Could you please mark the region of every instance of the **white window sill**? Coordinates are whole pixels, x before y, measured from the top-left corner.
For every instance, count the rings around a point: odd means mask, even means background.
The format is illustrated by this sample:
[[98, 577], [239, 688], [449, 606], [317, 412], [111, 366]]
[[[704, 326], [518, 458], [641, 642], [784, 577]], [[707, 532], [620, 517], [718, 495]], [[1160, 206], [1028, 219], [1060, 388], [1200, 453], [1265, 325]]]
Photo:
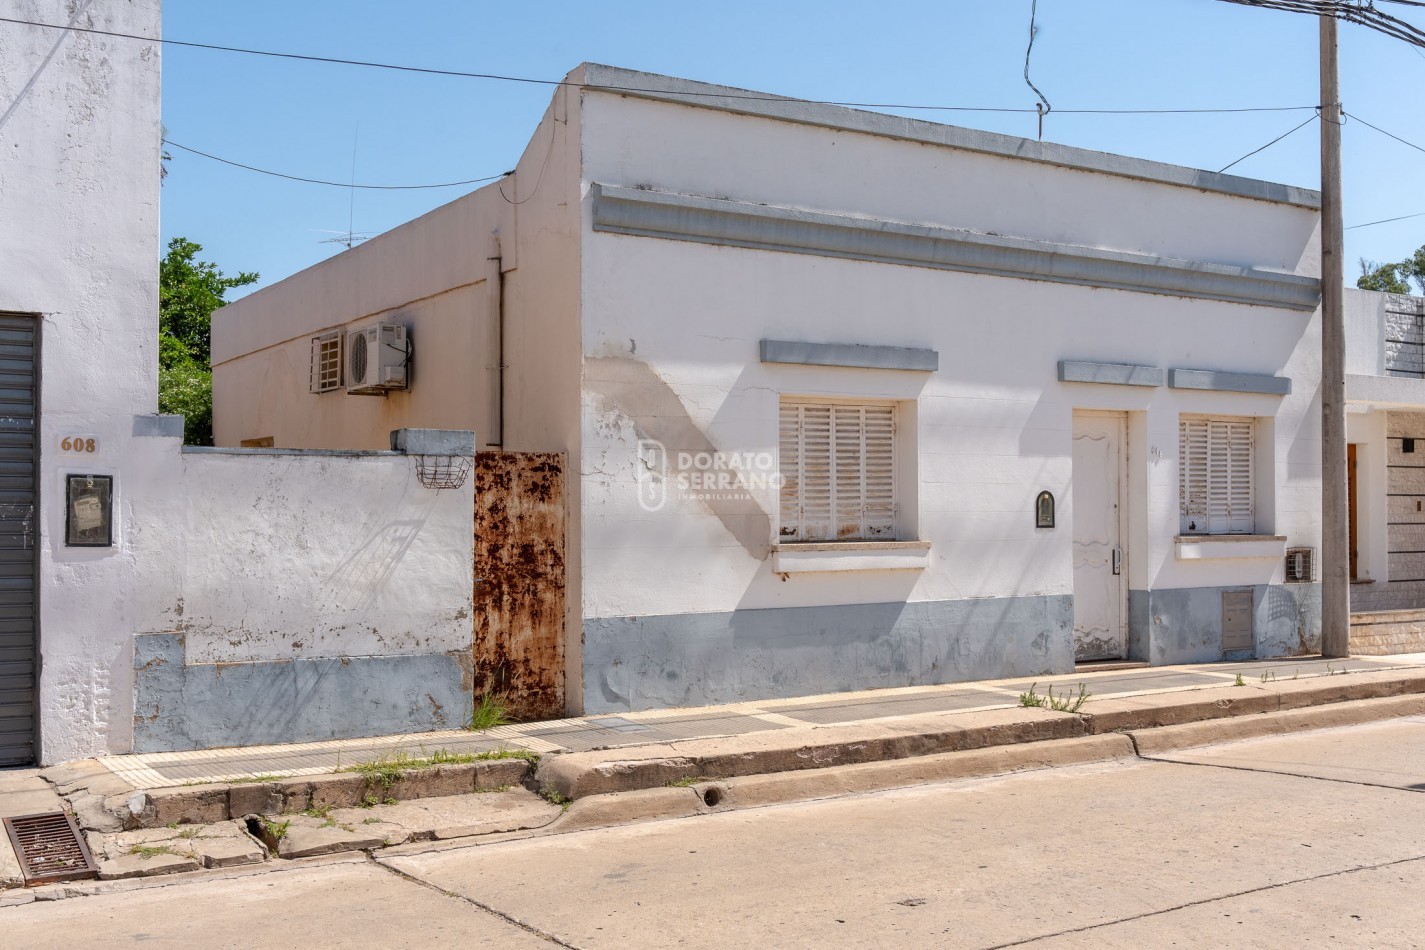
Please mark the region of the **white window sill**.
[[1180, 560], [1215, 559], [1260, 559], [1281, 558], [1285, 556], [1286, 536], [1250, 535], [1182, 535], [1175, 538], [1176, 558]]
[[849, 542], [777, 544], [772, 548], [772, 570], [778, 573], [802, 573], [883, 570], [923, 570], [929, 566], [931, 544], [927, 541], [898, 541], [868, 542]]

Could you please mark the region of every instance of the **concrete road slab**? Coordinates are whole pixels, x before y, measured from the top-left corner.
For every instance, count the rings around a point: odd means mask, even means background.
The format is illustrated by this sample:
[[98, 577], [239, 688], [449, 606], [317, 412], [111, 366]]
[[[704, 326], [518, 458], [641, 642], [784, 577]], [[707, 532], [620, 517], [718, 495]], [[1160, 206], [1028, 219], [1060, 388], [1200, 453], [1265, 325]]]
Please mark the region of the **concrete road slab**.
[[1325, 730], [1284, 737], [1251, 740], [1155, 756], [1160, 760], [1310, 777], [1425, 792], [1425, 715], [1340, 729]]
[[1425, 892], [1425, 860], [1354, 873], [1349, 887], [1343, 888], [1341, 878], [1333, 876], [1248, 894], [1024, 944], [1037, 950], [1077, 948], [1137, 950], [1147, 947], [1231, 946], [1235, 950], [1278, 950], [1282, 948], [1420, 948], [1425, 941], [1425, 901], [1401, 899], [1403, 895]]
[[486, 948], [548, 948], [550, 943], [492, 914], [371, 865], [347, 864], [228, 879], [201, 881], [59, 901], [40, 901], [0, 910], [0, 945], [35, 950], [142, 946], [156, 950], [279, 950], [283, 948], [410, 948], [433, 947]]
[[1128, 766], [1092, 766], [703, 817], [497, 845], [473, 850], [392, 858], [391, 864], [447, 889], [473, 897], [580, 947], [877, 946], [997, 946], [1373, 864], [1425, 856], [1425, 830], [1414, 795], [1363, 793], [1362, 787], [1244, 771], [1144, 762]]

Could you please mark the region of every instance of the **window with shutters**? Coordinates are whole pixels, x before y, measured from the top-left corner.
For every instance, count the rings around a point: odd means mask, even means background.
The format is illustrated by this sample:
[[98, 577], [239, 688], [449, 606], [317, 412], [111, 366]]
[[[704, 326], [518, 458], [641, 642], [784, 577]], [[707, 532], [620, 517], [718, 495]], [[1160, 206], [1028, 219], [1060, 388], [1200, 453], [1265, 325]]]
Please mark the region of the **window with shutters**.
[[781, 476], [779, 541], [784, 542], [888, 541], [897, 539], [897, 512], [895, 458], [896, 413], [894, 404], [855, 405], [783, 400], [780, 407], [779, 469]]
[[1180, 526], [1182, 534], [1250, 534], [1255, 531], [1254, 490], [1255, 423], [1251, 418], [1182, 416], [1180, 420]]
[[342, 331], [332, 331], [312, 338], [309, 389], [310, 393], [323, 393], [337, 390], [342, 387]]

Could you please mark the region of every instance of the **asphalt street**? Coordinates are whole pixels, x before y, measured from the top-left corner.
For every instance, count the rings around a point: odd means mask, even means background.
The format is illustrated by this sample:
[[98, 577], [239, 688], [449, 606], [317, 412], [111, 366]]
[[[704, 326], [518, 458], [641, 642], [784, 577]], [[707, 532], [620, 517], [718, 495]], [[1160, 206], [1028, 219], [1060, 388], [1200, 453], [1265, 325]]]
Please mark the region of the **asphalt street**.
[[142, 947], [403, 947], [868, 947], [1425, 947], [1425, 716], [1362, 726], [1228, 744], [1147, 760], [1028, 773], [525, 840], [370, 859], [355, 858], [0, 909], [0, 946], [8, 948]]

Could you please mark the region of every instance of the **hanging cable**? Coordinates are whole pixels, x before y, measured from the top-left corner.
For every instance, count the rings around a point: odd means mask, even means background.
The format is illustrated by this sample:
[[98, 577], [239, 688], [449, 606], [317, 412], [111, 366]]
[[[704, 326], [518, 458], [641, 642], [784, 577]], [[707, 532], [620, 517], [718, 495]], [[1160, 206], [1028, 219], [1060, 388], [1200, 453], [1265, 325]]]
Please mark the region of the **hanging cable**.
[[1223, 173], [1234, 166], [1274, 145], [1303, 128], [1318, 118], [1318, 115], [1313, 115], [1303, 122], [1258, 148], [1244, 155], [1220, 169], [1218, 173]]
[[413, 190], [434, 189], [477, 184], [503, 178], [514, 173], [510, 170], [502, 174], [467, 180], [429, 184], [398, 185], [366, 184], [334, 181], [302, 177], [262, 168], [238, 162], [180, 144], [165, 137], [162, 144], [227, 165], [270, 176], [298, 182], [353, 189], [386, 190]]
[[1051, 104], [1030, 78], [1030, 59], [1034, 43], [1038, 30], [1036, 22], [1037, 14], [1037, 0], [1031, 0], [1031, 18], [1029, 28], [1029, 38], [1025, 56], [1024, 77], [1026, 83], [1033, 91], [1039, 100], [1036, 104], [1036, 110], [1038, 114], [1038, 138], [1042, 143], [1043, 137], [1043, 120], [1045, 115], [1052, 110]]
[[1345, 227], [1344, 230], [1348, 230], [1367, 227], [1420, 217], [1425, 217], [1425, 211], [1409, 214]]
[[1398, 136], [1367, 121], [1354, 114], [1348, 113], [1343, 109], [1342, 114], [1348, 116], [1352, 119], [1392, 139], [1418, 151], [1425, 152], [1425, 148]]
[[[370, 68], [458, 78], [466, 78], [557, 87], [566, 87], [632, 94], [647, 93], [667, 94], [666, 90], [632, 86], [609, 86], [490, 73], [472, 72], [274, 51], [196, 42], [26, 20], [0, 16], [0, 22], [48, 29], [63, 30], [179, 47], [309, 62]], [[852, 108], [950, 112], [1032, 114], [1046, 109], [1047, 101], [1037, 108], [970, 106], [807, 99], [795, 99], [785, 96], [727, 91], [680, 91], [675, 94], [686, 99], [709, 98], [728, 100], [777, 102], [792, 101]], [[1158, 109], [1054, 109], [1062, 114], [1132, 115], [1143, 114], [1210, 114], [1313, 110], [1314, 106], [1290, 106]]]

